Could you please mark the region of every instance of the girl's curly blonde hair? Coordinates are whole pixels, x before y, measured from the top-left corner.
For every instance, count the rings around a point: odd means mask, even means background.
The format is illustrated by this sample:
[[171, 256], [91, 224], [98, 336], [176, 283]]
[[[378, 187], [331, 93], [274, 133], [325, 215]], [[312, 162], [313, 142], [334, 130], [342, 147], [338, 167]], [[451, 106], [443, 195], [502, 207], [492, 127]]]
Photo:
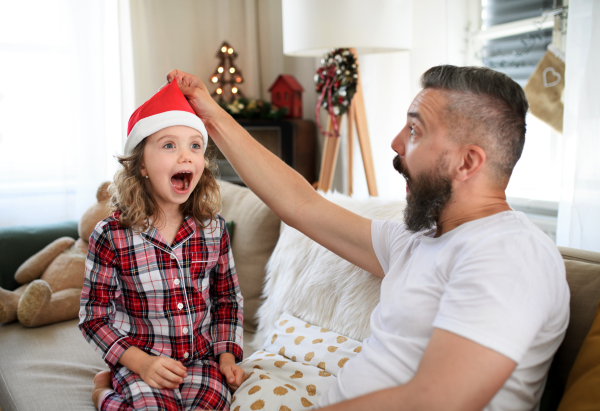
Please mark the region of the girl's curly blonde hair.
[[[150, 217], [164, 214], [153, 197], [149, 195], [145, 187], [146, 182], [141, 173], [141, 167], [146, 138], [137, 145], [129, 156], [116, 156], [122, 167], [115, 173], [114, 180], [108, 188], [111, 197], [109, 204], [113, 212], [118, 209], [122, 213], [119, 218], [119, 223], [124, 227], [144, 231], [150, 227]], [[200, 226], [204, 229], [203, 221], [215, 219], [220, 201], [220, 195], [219, 186], [216, 180], [215, 175], [217, 168], [212, 159], [205, 155], [205, 167], [199, 182], [186, 202], [180, 205], [180, 209], [183, 215], [193, 217]]]

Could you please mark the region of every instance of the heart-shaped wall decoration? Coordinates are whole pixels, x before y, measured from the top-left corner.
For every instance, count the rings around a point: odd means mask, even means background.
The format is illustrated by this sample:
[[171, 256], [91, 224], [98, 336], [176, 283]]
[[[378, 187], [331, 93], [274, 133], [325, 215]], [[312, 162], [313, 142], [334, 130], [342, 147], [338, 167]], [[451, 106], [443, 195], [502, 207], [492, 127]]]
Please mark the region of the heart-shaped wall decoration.
[[[546, 88], [552, 87], [556, 85], [560, 82], [562, 77], [561, 77], [560, 73], [556, 72], [554, 68], [550, 67], [547, 67], [543, 72], [543, 83]], [[552, 81], [548, 81], [550, 76], [554, 76], [554, 79]]]

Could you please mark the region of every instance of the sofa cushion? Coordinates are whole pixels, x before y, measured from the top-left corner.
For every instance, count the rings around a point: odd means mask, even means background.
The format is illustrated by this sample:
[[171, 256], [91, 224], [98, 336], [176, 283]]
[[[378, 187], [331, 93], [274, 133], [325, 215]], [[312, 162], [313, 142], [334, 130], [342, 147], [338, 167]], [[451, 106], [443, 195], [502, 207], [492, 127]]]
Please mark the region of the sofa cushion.
[[[94, 376], [98, 371], [107, 369], [100, 352], [96, 352], [92, 346], [86, 342], [77, 326], [79, 320], [71, 320], [37, 328], [26, 328], [18, 323], [0, 325], [0, 410], [5, 411], [34, 410], [59, 411], [71, 410], [88, 411], [95, 411], [91, 398]], [[247, 344], [252, 338], [252, 334], [244, 331], [244, 357], [249, 356], [253, 351]]]
[[573, 411], [597, 409], [600, 404], [600, 304], [599, 305], [590, 331], [583, 343], [572, 369], [567, 382], [565, 393], [560, 404], [559, 411]]
[[556, 410], [563, 394], [568, 376], [583, 342], [591, 327], [600, 297], [600, 253], [558, 247], [565, 261], [566, 272], [571, 294], [570, 307], [570, 321], [563, 341], [554, 357], [549, 373], [540, 409], [545, 410]]
[[[282, 313], [286, 312], [308, 323], [320, 326], [356, 340], [361, 341], [370, 335], [369, 317], [371, 312], [379, 302], [381, 279], [357, 267], [321, 246], [291, 227], [284, 225], [279, 241], [267, 266], [267, 282], [264, 289], [265, 301], [259, 310], [259, 326], [253, 346], [258, 350], [272, 334], [273, 324]], [[328, 193], [324, 197], [337, 204], [367, 218], [401, 221], [404, 202], [372, 198], [360, 201], [338, 193]]]
[[248, 189], [226, 182], [221, 182], [221, 209], [220, 214], [228, 221], [233, 221], [235, 225], [234, 233], [231, 237], [231, 244], [237, 273], [242, 295], [244, 299], [244, 329], [250, 332], [255, 332], [257, 323], [255, 317], [260, 301], [265, 275], [265, 266], [278, 240], [280, 227], [280, 220], [257, 196]]
[[93, 378], [98, 371], [107, 369], [99, 353], [95, 352], [92, 346], [86, 342], [77, 326], [77, 319], [37, 328], [24, 328], [19, 322], [0, 326], [0, 407], [3, 411], [18, 410], [50, 410], [59, 411], [73, 409], [93, 411], [95, 409], [91, 400], [91, 393], [93, 386]]

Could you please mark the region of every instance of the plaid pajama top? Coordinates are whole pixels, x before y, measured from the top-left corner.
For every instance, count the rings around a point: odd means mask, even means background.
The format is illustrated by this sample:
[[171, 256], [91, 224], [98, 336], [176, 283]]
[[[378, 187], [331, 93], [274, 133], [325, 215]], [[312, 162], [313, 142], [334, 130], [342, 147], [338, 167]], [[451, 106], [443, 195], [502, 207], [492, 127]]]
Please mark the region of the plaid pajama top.
[[217, 356], [225, 352], [233, 353], [237, 361], [242, 360], [242, 301], [228, 234], [224, 219], [220, 216], [203, 229], [190, 217], [185, 218], [171, 246], [167, 245], [157, 229], [152, 226], [143, 233], [121, 227], [118, 221], [120, 210], [99, 223], [90, 237], [85, 278], [81, 299], [79, 327], [87, 341], [102, 351], [104, 360], [111, 369], [116, 367], [123, 352], [132, 345], [150, 354], [168, 356], [187, 365], [211, 355]]

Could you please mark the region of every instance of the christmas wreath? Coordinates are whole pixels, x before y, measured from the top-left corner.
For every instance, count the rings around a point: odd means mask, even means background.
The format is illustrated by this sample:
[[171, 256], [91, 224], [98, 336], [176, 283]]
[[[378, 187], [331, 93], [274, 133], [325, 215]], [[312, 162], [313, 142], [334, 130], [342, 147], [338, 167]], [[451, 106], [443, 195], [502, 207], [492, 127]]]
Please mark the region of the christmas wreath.
[[351, 101], [356, 91], [358, 79], [358, 65], [354, 54], [347, 47], [334, 50], [326, 55], [321, 61], [321, 65], [317, 70], [314, 78], [316, 85], [316, 90], [319, 95], [316, 111], [316, 118], [319, 119], [319, 108], [322, 107], [328, 110], [333, 122], [336, 136], [339, 134], [336, 117], [345, 114], [350, 106]]

